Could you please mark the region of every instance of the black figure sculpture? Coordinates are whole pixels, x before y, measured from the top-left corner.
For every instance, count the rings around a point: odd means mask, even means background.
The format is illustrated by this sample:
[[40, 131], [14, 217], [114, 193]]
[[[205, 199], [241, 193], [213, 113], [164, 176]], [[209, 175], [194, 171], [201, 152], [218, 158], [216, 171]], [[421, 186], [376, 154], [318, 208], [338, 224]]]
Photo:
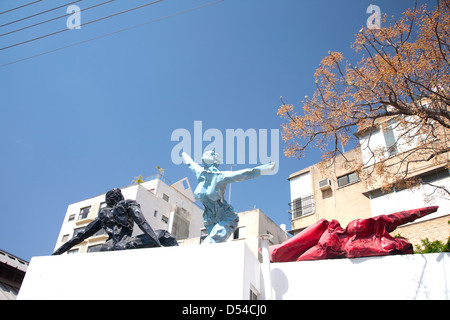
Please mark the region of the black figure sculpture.
[[[107, 192], [105, 198], [107, 206], [100, 209], [98, 216], [95, 220], [88, 224], [83, 231], [78, 233], [54, 252], [53, 255], [58, 255], [63, 253], [96, 233], [103, 228], [109, 236], [108, 240], [101, 246], [100, 251], [108, 251], [167, 246], [178, 246], [176, 239], [168, 232], [164, 230], [158, 230], [154, 231], [145, 219], [137, 202], [133, 200], [125, 200], [120, 189], [115, 188]], [[132, 237], [134, 222], [136, 222], [139, 227], [144, 233], [138, 236]]]

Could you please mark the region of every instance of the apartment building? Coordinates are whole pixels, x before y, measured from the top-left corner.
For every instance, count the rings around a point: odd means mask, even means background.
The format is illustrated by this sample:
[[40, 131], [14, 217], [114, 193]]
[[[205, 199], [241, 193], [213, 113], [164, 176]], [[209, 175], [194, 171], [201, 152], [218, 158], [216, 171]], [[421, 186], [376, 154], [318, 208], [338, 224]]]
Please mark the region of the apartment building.
[[[199, 245], [206, 236], [206, 230], [203, 225], [203, 208], [197, 204], [187, 178], [182, 179], [172, 185], [162, 176], [157, 174], [156, 178], [139, 184], [121, 188], [122, 193], [125, 199], [132, 199], [138, 202], [147, 221], [154, 230], [161, 229], [169, 231], [177, 240], [180, 245]], [[274, 237], [270, 240], [270, 244], [278, 244], [288, 239], [285, 226], [281, 227], [274, 222], [263, 212], [259, 209], [256, 209], [238, 213], [240, 219], [237, 229], [228, 241], [246, 241], [255, 256], [261, 258], [259, 250], [262, 241], [257, 237], [262, 234], [270, 234]], [[100, 209], [105, 205], [105, 193], [101, 195], [74, 203], [69, 205], [55, 246], [55, 250], [71, 238], [78, 232], [82, 231], [88, 224], [96, 218]], [[103, 229], [97, 233], [71, 249], [66, 253], [82, 253], [98, 251], [103, 243], [105, 243], [108, 237]], [[133, 235], [143, 233], [136, 224]]]
[[[410, 132], [413, 137], [408, 138], [401, 126], [397, 125], [396, 118], [392, 118], [386, 121], [376, 123], [369, 128], [359, 131], [355, 135], [359, 140], [359, 146], [336, 157], [334, 162], [324, 170], [324, 163], [318, 163], [294, 173], [289, 176], [291, 199], [291, 233], [295, 234], [322, 218], [329, 220], [337, 219], [343, 228], [351, 221], [355, 219], [363, 219], [383, 214], [434, 205], [439, 205], [438, 211], [406, 225], [399, 227], [394, 231], [393, 235], [400, 234], [414, 244], [420, 244], [421, 239], [429, 238], [431, 241], [438, 240], [446, 242], [450, 234], [450, 199], [445, 193], [439, 194], [440, 187], [450, 190], [449, 155], [444, 153], [438, 162], [434, 159], [429, 161], [411, 162], [408, 166], [407, 178], [420, 178], [421, 182], [417, 188], [409, 189], [403, 186], [394, 188], [388, 192], [382, 190], [383, 181], [377, 177], [374, 167], [382, 159], [388, 159], [393, 169], [400, 173], [404, 172], [405, 161], [398, 161], [402, 157], [409, 156], [416, 146], [413, 139], [419, 139], [421, 134], [414, 132]], [[365, 177], [360, 177], [359, 173], [348, 163], [362, 163]], [[372, 183], [368, 184], [364, 181], [367, 177], [374, 178]]]
[[20, 289], [26, 272], [29, 265], [28, 262], [12, 254], [0, 249], [0, 300], [16, 300], [19, 290]]
[[[147, 221], [154, 230], [159, 229], [167, 230], [178, 240], [194, 237], [199, 237], [203, 226], [202, 217], [203, 210], [195, 203], [195, 199], [187, 178], [182, 179], [174, 184], [169, 184], [171, 183], [160, 174], [154, 178], [142, 183], [121, 188], [122, 193], [125, 199], [129, 199], [136, 200], [140, 205], [142, 211]], [[97, 217], [100, 208], [106, 206], [105, 199], [105, 193], [101, 195], [74, 203], [68, 206], [58, 238], [55, 246], [55, 250], [71, 238], [78, 232], [82, 231], [85, 227]], [[98, 251], [103, 243], [105, 243], [108, 237], [103, 229], [102, 229], [94, 235], [68, 251], [68, 253], [81, 253]], [[133, 235], [143, 233], [136, 224], [135, 224]]]
[[[240, 212], [238, 212], [239, 222], [235, 232], [229, 238], [227, 242], [245, 241], [255, 256], [262, 262], [262, 258], [260, 250], [262, 244], [259, 236], [263, 234], [268, 234], [272, 236], [269, 241], [269, 245], [280, 244], [285, 241], [290, 237], [286, 230], [286, 226], [284, 225], [279, 226], [272, 220], [260, 209], [256, 208], [256, 209]], [[203, 226], [200, 233], [202, 233], [200, 237], [195, 237], [179, 241], [180, 245], [200, 245], [206, 236], [206, 230]]]

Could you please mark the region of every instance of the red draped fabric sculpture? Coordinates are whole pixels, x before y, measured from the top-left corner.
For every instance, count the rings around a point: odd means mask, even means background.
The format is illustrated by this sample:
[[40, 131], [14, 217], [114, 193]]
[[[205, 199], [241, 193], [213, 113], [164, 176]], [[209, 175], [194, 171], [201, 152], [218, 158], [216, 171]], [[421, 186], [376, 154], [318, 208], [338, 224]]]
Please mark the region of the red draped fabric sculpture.
[[331, 220], [321, 219], [298, 234], [281, 244], [269, 247], [272, 262], [280, 262], [342, 258], [350, 258], [399, 254], [408, 254], [413, 253], [413, 245], [403, 238], [394, 238], [389, 233], [393, 231], [399, 226], [415, 220], [438, 210], [438, 206], [433, 206], [418, 209], [403, 211], [387, 215], [382, 215], [366, 219], [359, 219], [351, 221], [344, 230], [337, 220]]

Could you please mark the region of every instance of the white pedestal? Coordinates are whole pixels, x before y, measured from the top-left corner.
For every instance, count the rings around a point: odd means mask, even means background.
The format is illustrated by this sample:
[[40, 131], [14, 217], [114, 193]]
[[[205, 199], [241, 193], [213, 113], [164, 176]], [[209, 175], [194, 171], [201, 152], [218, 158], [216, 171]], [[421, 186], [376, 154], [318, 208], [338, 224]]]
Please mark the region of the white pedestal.
[[140, 249], [120, 251], [36, 257], [32, 258], [17, 299], [135, 299], [208, 300], [212, 299], [231, 300], [250, 299], [250, 289], [259, 294], [260, 290], [260, 263], [245, 243], [240, 241], [203, 246], [187, 246]]
[[[265, 299], [264, 281], [259, 262], [244, 241], [239, 241], [204, 246], [198, 245], [162, 248], [140, 249], [122, 251], [37, 257], [32, 258], [17, 299], [111, 299], [194, 300], [246, 300], [250, 298], [250, 290], [256, 293], [259, 299]], [[409, 255], [278, 263], [271, 263], [272, 298], [279, 300], [324, 299], [450, 299], [450, 253]]]
[[361, 300], [368, 299], [373, 300], [377, 299], [396, 300], [450, 300], [450, 253], [435, 253], [433, 254], [414, 254], [348, 259], [337, 259], [280, 263], [271, 264], [272, 270], [271, 275], [275, 299], [289, 300], [308, 299], [318, 299], [327, 300], [340, 299]]

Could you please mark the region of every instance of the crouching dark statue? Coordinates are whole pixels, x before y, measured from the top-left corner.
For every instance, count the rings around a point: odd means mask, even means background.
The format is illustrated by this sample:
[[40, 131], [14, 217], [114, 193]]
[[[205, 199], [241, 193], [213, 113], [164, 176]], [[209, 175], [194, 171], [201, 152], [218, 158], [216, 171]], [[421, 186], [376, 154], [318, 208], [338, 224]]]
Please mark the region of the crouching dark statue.
[[[82, 232], [78, 232], [74, 237], [65, 243], [52, 254], [58, 255], [63, 253], [93, 235], [101, 229], [105, 230], [109, 237], [105, 244], [102, 245], [99, 251], [108, 251], [155, 247], [166, 246], [178, 246], [176, 239], [168, 232], [164, 230], [153, 230], [146, 220], [140, 209], [140, 205], [135, 200], [125, 200], [120, 189], [115, 188], [107, 192], [105, 198], [107, 206], [100, 209], [98, 216], [95, 220], [88, 224]], [[132, 234], [135, 222], [144, 233], [133, 237]]]

